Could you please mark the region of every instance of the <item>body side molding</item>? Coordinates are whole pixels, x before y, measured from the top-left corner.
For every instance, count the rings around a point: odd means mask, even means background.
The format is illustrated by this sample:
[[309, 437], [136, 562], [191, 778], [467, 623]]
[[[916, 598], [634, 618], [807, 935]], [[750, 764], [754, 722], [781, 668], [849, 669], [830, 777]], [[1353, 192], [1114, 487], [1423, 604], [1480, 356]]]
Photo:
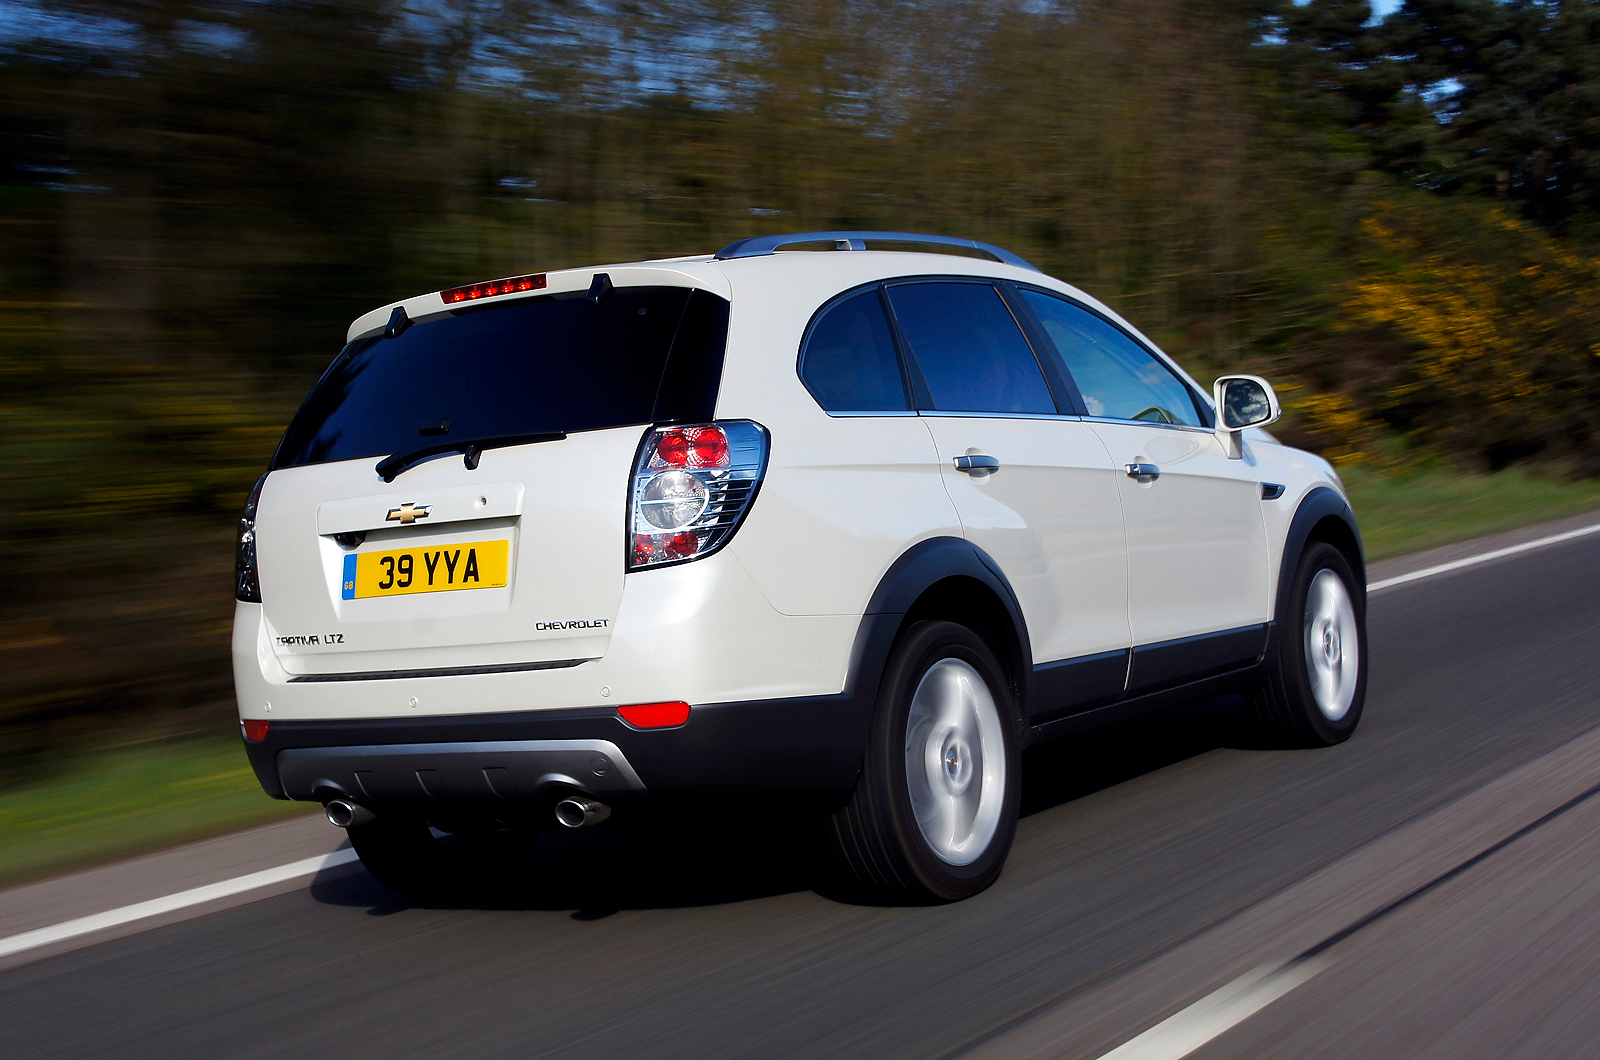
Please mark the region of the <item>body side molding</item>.
[[1189, 682], [1254, 663], [1261, 658], [1266, 648], [1269, 625], [1265, 623], [1139, 646], [1134, 649], [1128, 694], [1134, 696], [1171, 686]]

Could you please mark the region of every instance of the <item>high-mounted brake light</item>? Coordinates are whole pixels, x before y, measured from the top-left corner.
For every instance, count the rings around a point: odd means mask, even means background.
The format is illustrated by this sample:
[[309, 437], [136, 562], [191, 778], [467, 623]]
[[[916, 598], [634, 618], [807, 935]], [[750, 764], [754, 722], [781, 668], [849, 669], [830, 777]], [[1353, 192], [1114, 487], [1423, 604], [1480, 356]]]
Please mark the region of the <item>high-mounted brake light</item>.
[[647, 436], [635, 468], [631, 492], [628, 569], [636, 570], [692, 560], [710, 554], [729, 540], [753, 502], [766, 465], [767, 433], [763, 427], [746, 420], [711, 424], [657, 428]]
[[659, 728], [677, 726], [687, 723], [690, 713], [690, 706], [686, 702], [676, 701], [657, 703], [620, 706], [617, 712], [627, 723], [637, 728]]
[[253, 743], [260, 743], [267, 737], [270, 722], [266, 720], [242, 720], [241, 726], [244, 739]]
[[533, 274], [490, 281], [445, 290], [441, 292], [441, 298], [447, 305], [487, 297], [544, 289], [547, 283], [546, 274]]

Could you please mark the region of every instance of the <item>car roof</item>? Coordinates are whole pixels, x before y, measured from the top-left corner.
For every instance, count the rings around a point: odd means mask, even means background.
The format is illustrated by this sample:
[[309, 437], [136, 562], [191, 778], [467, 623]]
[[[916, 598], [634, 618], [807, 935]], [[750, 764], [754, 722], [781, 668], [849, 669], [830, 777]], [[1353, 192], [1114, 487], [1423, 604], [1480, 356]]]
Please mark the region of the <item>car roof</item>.
[[[616, 285], [632, 285], [650, 283], [704, 287], [731, 300], [733, 293], [718, 277], [728, 275], [716, 266], [738, 262], [767, 262], [752, 268], [734, 266], [732, 272], [755, 281], [772, 268], [773, 259], [788, 259], [799, 253], [811, 258], [815, 252], [786, 250], [798, 246], [823, 246], [857, 255], [877, 255], [895, 252], [869, 249], [869, 244], [891, 244], [898, 248], [927, 247], [961, 251], [1023, 271], [1043, 276], [1032, 264], [1002, 247], [965, 238], [930, 234], [874, 230], [834, 230], [757, 236], [739, 240], [712, 254], [703, 254], [560, 270], [489, 281], [418, 295], [369, 311], [350, 324], [346, 341], [384, 328], [398, 307], [413, 321], [447, 312], [463, 298], [446, 300], [446, 295], [464, 293], [472, 302], [488, 302], [525, 296], [533, 289], [548, 294], [586, 289], [597, 273], [605, 272]], [[935, 272], [966, 272], [946, 265]], [[506, 289], [490, 295], [488, 291], [504, 284]], [[639, 270], [656, 270], [641, 275]]]
[[[710, 253], [564, 269], [526, 275], [542, 280], [541, 295], [586, 291], [599, 273], [605, 273], [616, 286], [666, 285], [702, 288], [731, 301], [784, 299], [808, 319], [823, 303], [842, 292], [868, 283], [913, 276], [968, 276], [1008, 280], [1064, 294], [1106, 316], [1160, 354], [1204, 395], [1208, 392], [1154, 342], [1108, 306], [1081, 290], [1041, 271], [1020, 257], [986, 243], [904, 233], [854, 233], [872, 238], [882, 236], [902, 247], [915, 242], [930, 242], [930, 250], [865, 248], [865, 241], [854, 246], [841, 245], [850, 234], [832, 232], [762, 237], [753, 251], [748, 247], [757, 240], [741, 240], [714, 254]], [[398, 306], [415, 322], [439, 316], [462, 306], [444, 302], [444, 294], [461, 288], [449, 288], [403, 299], [369, 311], [351, 323], [346, 341], [383, 330]], [[529, 297], [524, 291], [473, 299], [473, 304], [491, 304]], [[783, 247], [834, 241], [836, 249], [788, 250]], [[1002, 254], [1007, 260], [969, 256], [972, 252]], [[970, 252], [952, 255], [950, 248]]]

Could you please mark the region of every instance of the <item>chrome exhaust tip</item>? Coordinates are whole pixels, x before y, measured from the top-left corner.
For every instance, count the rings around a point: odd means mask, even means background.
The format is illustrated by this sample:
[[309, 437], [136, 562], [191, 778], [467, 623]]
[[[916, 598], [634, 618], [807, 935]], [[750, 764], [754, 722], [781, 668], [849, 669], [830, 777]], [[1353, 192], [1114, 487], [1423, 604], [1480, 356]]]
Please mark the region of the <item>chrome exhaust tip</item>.
[[562, 826], [569, 828], [581, 828], [600, 824], [610, 816], [611, 808], [605, 804], [585, 796], [578, 795], [565, 798], [556, 804], [554, 812], [557, 820]]
[[366, 807], [342, 798], [335, 798], [325, 804], [325, 812], [330, 823], [340, 828], [348, 828], [366, 823], [375, 819], [375, 814]]

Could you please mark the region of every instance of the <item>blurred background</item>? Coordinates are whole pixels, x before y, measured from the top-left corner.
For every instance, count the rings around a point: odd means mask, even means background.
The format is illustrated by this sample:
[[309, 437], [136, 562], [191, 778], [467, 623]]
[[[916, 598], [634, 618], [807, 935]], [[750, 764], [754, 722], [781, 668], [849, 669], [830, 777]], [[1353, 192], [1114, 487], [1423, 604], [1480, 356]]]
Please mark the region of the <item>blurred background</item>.
[[[1277, 382], [1290, 413], [1282, 434], [1340, 464], [1377, 554], [1600, 502], [1600, 6], [1598, 0], [1411, 0], [1376, 13], [1362, 0], [747, 0], [195, 0], [0, 0], [0, 785], [39, 784], [89, 748], [169, 745], [172, 736], [233, 731], [228, 649], [234, 520], [286, 422], [358, 313], [405, 295], [507, 274], [700, 251], [763, 232], [869, 227], [939, 232], [1000, 243], [1115, 306], [1205, 381], [1224, 370], [1254, 370]], [[208, 781], [189, 763], [172, 774], [264, 804], [232, 744]], [[69, 820], [55, 803], [29, 820]], [[0, 828], [26, 818], [13, 799]]]

